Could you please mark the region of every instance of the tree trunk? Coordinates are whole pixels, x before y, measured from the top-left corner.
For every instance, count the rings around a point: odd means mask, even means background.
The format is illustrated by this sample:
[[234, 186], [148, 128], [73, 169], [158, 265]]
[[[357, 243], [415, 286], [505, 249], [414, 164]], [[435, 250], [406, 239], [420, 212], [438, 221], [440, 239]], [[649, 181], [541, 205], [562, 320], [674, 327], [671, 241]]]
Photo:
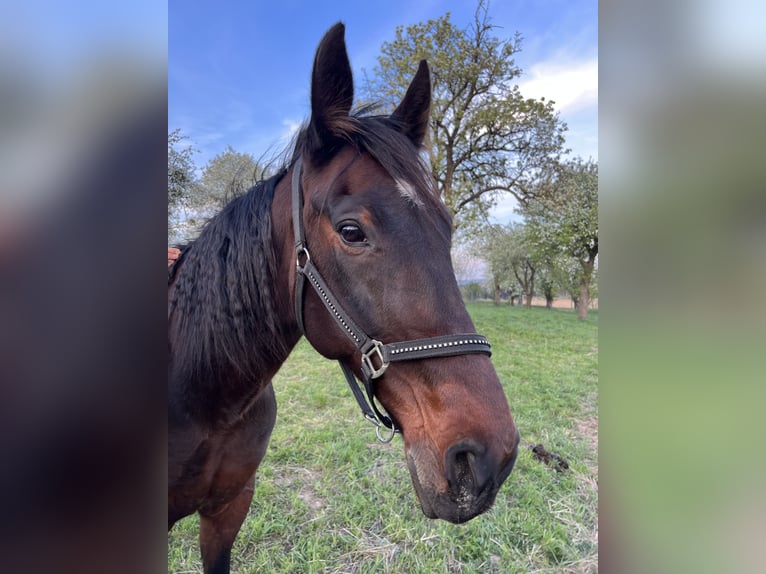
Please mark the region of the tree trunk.
[[589, 258], [589, 259], [581, 262], [583, 269], [583, 273], [580, 281], [579, 298], [577, 305], [577, 309], [578, 319], [583, 320], [587, 318], [588, 309], [590, 301], [590, 286], [594, 265], [594, 258]]
[[546, 307], [548, 310], [552, 309], [553, 301], [554, 300], [553, 296], [552, 296], [548, 294], [545, 295], [546, 301]]
[[578, 319], [585, 320], [587, 317], [589, 302], [589, 287], [590, 277], [583, 273], [580, 283], [580, 294], [577, 303], [577, 311]]
[[528, 290], [526, 294], [526, 304], [527, 308], [531, 308], [534, 291], [534, 285], [536, 270], [528, 258], [526, 264], [529, 273]]
[[500, 288], [499, 284], [495, 283], [494, 296], [494, 303], [496, 306], [500, 305]]

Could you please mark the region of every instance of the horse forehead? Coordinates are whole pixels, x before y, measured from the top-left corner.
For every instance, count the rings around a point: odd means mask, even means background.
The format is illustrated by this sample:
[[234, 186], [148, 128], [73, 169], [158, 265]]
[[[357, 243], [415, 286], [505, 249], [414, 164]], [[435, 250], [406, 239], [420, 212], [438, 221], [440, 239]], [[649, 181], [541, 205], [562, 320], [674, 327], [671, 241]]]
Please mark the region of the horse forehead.
[[379, 191], [389, 191], [400, 196], [409, 202], [418, 206], [423, 206], [423, 202], [415, 184], [403, 177], [395, 177], [388, 173], [378, 162], [371, 158], [360, 160], [353, 163], [346, 172], [347, 178], [345, 183], [351, 193], [358, 192], [362, 193], [367, 190], [374, 188]]
[[351, 187], [351, 191], [358, 190], [362, 191], [371, 187], [379, 186], [383, 183], [389, 183], [393, 186], [394, 180], [378, 162], [366, 155], [360, 155], [353, 161], [348, 166], [342, 174], [347, 185]]
[[383, 182], [390, 181], [393, 187], [393, 179], [376, 161], [365, 154], [361, 154], [357, 151], [347, 147], [341, 151], [326, 164], [313, 171], [309, 177], [316, 185], [318, 189], [328, 191], [343, 187], [347, 193], [362, 192], [373, 187], [378, 186]]

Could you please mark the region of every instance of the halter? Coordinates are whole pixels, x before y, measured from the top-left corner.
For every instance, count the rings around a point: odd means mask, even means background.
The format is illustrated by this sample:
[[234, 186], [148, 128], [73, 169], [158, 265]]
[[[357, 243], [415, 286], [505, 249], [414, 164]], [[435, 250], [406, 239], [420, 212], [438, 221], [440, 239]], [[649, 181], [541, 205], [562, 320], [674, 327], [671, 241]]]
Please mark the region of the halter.
[[[376, 426], [376, 435], [381, 442], [390, 442], [400, 430], [396, 428], [392, 419], [378, 408], [374, 395], [374, 380], [380, 378], [392, 362], [471, 354], [484, 354], [491, 357], [490, 344], [486, 338], [477, 334], [456, 334], [385, 344], [368, 336], [353, 320], [334, 296], [312, 261], [306, 242], [305, 232], [302, 221], [303, 197], [301, 181], [302, 171], [302, 161], [300, 157], [294, 163], [292, 178], [292, 211], [296, 256], [295, 314], [300, 330], [305, 334], [303, 315], [303, 299], [306, 282], [315, 290], [337, 324], [354, 343], [361, 354], [361, 378], [367, 397], [363, 393], [351, 368], [339, 360], [340, 366], [365, 418]], [[390, 435], [382, 436], [380, 430], [384, 427], [390, 430]]]

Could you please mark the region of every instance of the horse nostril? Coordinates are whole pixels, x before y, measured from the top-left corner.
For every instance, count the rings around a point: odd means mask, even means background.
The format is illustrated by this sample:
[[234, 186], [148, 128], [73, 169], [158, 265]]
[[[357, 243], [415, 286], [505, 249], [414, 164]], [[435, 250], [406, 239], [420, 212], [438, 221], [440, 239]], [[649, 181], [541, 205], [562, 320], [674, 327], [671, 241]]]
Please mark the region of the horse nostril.
[[464, 441], [449, 448], [446, 454], [445, 469], [450, 488], [454, 490], [480, 492], [492, 478], [494, 466], [485, 455], [486, 451], [484, 446], [473, 441]]
[[471, 459], [476, 458], [473, 454], [465, 451], [454, 454], [450, 470], [452, 475], [450, 479], [450, 484], [453, 486], [467, 486], [475, 482], [472, 475], [471, 464]]

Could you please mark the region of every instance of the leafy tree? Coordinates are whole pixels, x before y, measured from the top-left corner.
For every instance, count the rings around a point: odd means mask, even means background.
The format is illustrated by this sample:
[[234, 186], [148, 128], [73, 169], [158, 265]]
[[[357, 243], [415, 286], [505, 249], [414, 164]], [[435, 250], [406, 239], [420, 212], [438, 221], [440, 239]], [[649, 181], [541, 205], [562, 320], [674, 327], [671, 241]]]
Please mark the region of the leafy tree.
[[182, 146], [187, 138], [181, 134], [180, 130], [176, 129], [168, 134], [168, 242], [172, 243], [178, 236], [184, 227], [184, 219], [183, 215], [194, 203], [199, 192], [199, 183], [195, 174], [195, 165], [193, 159], [194, 150], [192, 145]]
[[547, 266], [541, 266], [538, 268], [537, 279], [537, 285], [539, 292], [545, 299], [547, 309], [552, 309], [554, 300], [558, 290], [558, 284], [553, 269]]
[[465, 298], [469, 301], [476, 301], [484, 295], [484, 289], [480, 283], [476, 282], [470, 282], [463, 286], [463, 293]]
[[196, 179], [194, 172], [195, 167], [192, 157], [195, 149], [190, 145], [179, 149], [179, 144], [188, 138], [180, 133], [180, 128], [168, 133], [168, 208], [172, 208], [188, 204], [191, 197]]
[[541, 223], [535, 219], [532, 224], [524, 225], [524, 239], [531, 258], [535, 263], [537, 271], [536, 280], [537, 291], [546, 299], [546, 308], [551, 309], [556, 295], [562, 291], [569, 291], [570, 282], [569, 277], [570, 258], [561, 254], [560, 246], [552, 242], [548, 234], [541, 233], [536, 223]]
[[[530, 244], [547, 258], [554, 261], [557, 256], [563, 256], [576, 262], [578, 267], [569, 277], [577, 280], [577, 289], [569, 288], [576, 302], [579, 319], [585, 319], [590, 301], [591, 287], [598, 254], [598, 163], [578, 159], [556, 164], [540, 185], [546, 188], [539, 196], [520, 209], [525, 217]], [[563, 269], [567, 266], [559, 264]]]
[[489, 14], [489, 0], [479, 0], [473, 21], [467, 28], [461, 29], [450, 20], [450, 14], [406, 27], [398, 26], [394, 41], [384, 43], [372, 79], [367, 79], [367, 94], [382, 99], [391, 109], [402, 97], [420, 59], [427, 59], [432, 70], [433, 100], [431, 115], [431, 167], [440, 192], [454, 217], [456, 229], [485, 221], [487, 213], [501, 193], [511, 193], [523, 204], [539, 189], [531, 185], [539, 172], [562, 152], [566, 127], [555, 112], [552, 101], [524, 99], [516, 83], [522, 71], [514, 62], [514, 55], [520, 51], [522, 39], [518, 32], [511, 38], [497, 38]]
[[251, 154], [237, 152], [231, 146], [227, 146], [225, 150], [209, 160], [203, 171], [201, 180], [205, 193], [205, 202], [211, 208], [217, 208], [226, 203], [232, 196], [246, 191], [259, 179], [263, 176], [262, 169]]
[[538, 262], [538, 274], [536, 282], [537, 290], [546, 300], [546, 307], [551, 310], [555, 297], [563, 292], [570, 296], [576, 309], [579, 296], [579, 287], [581, 272], [581, 267], [575, 259], [561, 254], [557, 254], [551, 258], [540, 259], [536, 252], [535, 257]]
[[512, 272], [507, 258], [503, 252], [501, 245], [503, 238], [503, 227], [499, 225], [490, 225], [485, 228], [485, 232], [476, 236], [474, 247], [476, 251], [476, 255], [486, 260], [488, 267], [489, 275], [490, 289], [494, 294], [494, 301], [495, 305], [499, 305], [502, 291], [510, 287], [513, 280]]
[[195, 234], [203, 221], [210, 217], [235, 195], [246, 191], [260, 178], [265, 177], [264, 169], [255, 161], [252, 155], [236, 151], [230, 146], [207, 162], [200, 179], [196, 177], [193, 159], [193, 146], [182, 147], [178, 145], [186, 139], [178, 129], [168, 135], [168, 241], [184, 239]]
[[535, 288], [535, 280], [538, 269], [538, 265], [528, 245], [524, 226], [520, 224], [510, 224], [505, 229], [504, 247], [514, 276], [520, 287], [525, 298], [525, 305], [529, 308], [531, 306]]
[[490, 225], [485, 228], [485, 232], [479, 236], [475, 243], [476, 254], [486, 260], [488, 265], [496, 306], [500, 303], [501, 295], [506, 291], [509, 296], [509, 302], [512, 306], [514, 300], [523, 294], [526, 306], [531, 306], [532, 297], [534, 292], [534, 283], [537, 270], [536, 265], [527, 248], [525, 242], [523, 226], [518, 224], [511, 224], [507, 226], [497, 225]]

